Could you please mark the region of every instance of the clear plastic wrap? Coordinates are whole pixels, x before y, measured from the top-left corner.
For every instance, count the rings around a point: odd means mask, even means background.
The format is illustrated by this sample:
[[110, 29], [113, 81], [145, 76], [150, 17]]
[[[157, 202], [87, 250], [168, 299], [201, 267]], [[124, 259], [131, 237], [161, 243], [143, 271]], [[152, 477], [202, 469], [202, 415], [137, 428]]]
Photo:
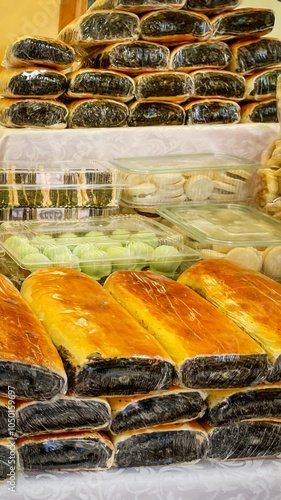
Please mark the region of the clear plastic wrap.
[[155, 73], [147, 73], [135, 77], [135, 85], [136, 87], [135, 94], [137, 101], [152, 101], [161, 100], [179, 103], [187, 100], [193, 93], [193, 82], [191, 77], [187, 74], [176, 72], [160, 72]]
[[277, 105], [276, 98], [271, 100], [267, 100], [262, 102], [258, 102], [250, 103], [241, 106], [241, 123], [278, 123]]
[[105, 399], [99, 398], [74, 398], [70, 396], [65, 396], [50, 402], [37, 402], [33, 401], [23, 402], [17, 401], [16, 406], [16, 435], [21, 436], [36, 435], [38, 434], [71, 431], [79, 431], [88, 429], [93, 430], [100, 430], [109, 428], [111, 421], [111, 412], [109, 404]]
[[127, 125], [127, 121], [129, 114], [128, 107], [122, 102], [111, 99], [82, 99], [71, 102], [69, 109], [68, 128], [99, 128], [118, 127]]
[[171, 45], [176, 45], [190, 41], [196, 40], [203, 41], [210, 38], [212, 30], [209, 19], [204, 15], [186, 11], [162, 10], [158, 12], [152, 12], [144, 15], [141, 19], [141, 38], [148, 41], [165, 43]]
[[132, 100], [135, 94], [135, 85], [134, 81], [130, 76], [111, 71], [92, 69], [82, 69], [68, 75], [68, 85], [67, 96], [73, 98], [111, 98], [125, 102]]
[[130, 113], [128, 120], [128, 125], [131, 127], [146, 126], [183, 125], [185, 116], [183, 108], [179, 105], [173, 102], [153, 101], [147, 102], [135, 102], [129, 106]]
[[281, 64], [281, 39], [267, 37], [263, 38], [258, 38], [246, 40], [241, 42], [239, 41], [229, 46], [233, 55], [233, 59], [229, 66], [230, 71], [233, 71], [242, 74], [249, 74], [275, 65]]
[[193, 265], [178, 278], [179, 282], [188, 286], [198, 292], [241, 328], [245, 331], [263, 347], [272, 363], [272, 369], [266, 378], [269, 383], [281, 381], [281, 352], [280, 329], [280, 317], [281, 285], [257, 272], [224, 259], [202, 261]]
[[71, 395], [88, 397], [118, 395], [141, 394], [168, 389], [171, 385], [174, 377], [174, 365], [171, 359], [154, 337], [150, 334], [115, 301], [105, 289], [90, 277], [75, 270], [63, 268], [49, 268], [36, 271], [26, 279], [22, 287], [22, 295], [32, 309], [38, 316], [57, 348], [64, 363], [68, 375], [69, 391]]
[[173, 9], [179, 9], [183, 7], [185, 3], [185, 0], [121, 0], [95, 0], [93, 4], [90, 7], [88, 11], [109, 9], [122, 10], [139, 13], [145, 12], [149, 12], [154, 10]]
[[66, 471], [93, 470], [103, 470], [112, 467], [114, 456], [114, 448], [111, 441], [104, 433], [98, 432], [69, 432], [71, 433], [41, 435], [22, 438], [17, 440], [20, 468], [26, 471], [42, 470], [47, 471], [55, 471], [59, 470]]
[[9, 437], [8, 418], [8, 411], [9, 413], [8, 404], [8, 399], [3, 397], [0, 397], [0, 439], [4, 438]]
[[[18, 458], [17, 451], [14, 451], [16, 447], [14, 443], [8, 439], [0, 439], [0, 483], [12, 478], [17, 472], [18, 466]], [[15, 491], [14, 489], [10, 491]]]
[[245, 99], [246, 87], [245, 77], [241, 76], [228, 71], [215, 71], [210, 69], [208, 70], [198, 70], [191, 73], [194, 85], [194, 97], [201, 98], [224, 98], [239, 101]]
[[213, 124], [236, 124], [240, 122], [240, 107], [238, 103], [234, 101], [222, 99], [200, 99], [202, 100], [193, 101], [188, 103], [183, 106], [185, 111], [185, 121], [186, 125], [206, 124], [204, 125]]
[[74, 50], [68, 45], [59, 40], [43, 37], [30, 36], [28, 37], [24, 36], [19, 38], [14, 42], [8, 46], [3, 64], [7, 67], [23, 67], [35, 64], [50, 67], [59, 70], [63, 70], [71, 67], [74, 62], [75, 56]]
[[56, 101], [41, 99], [0, 99], [0, 124], [6, 127], [25, 128], [39, 128], [62, 129], [66, 128], [67, 124], [68, 110], [64, 104]]
[[244, 8], [221, 14], [211, 20], [212, 30], [212, 39], [229, 40], [235, 38], [239, 38], [253, 36], [260, 36], [265, 35], [271, 32], [274, 26], [275, 20], [275, 16], [274, 11], [270, 9], [248, 8]]
[[163, 347], [171, 356], [176, 366], [180, 383], [189, 388], [206, 389], [238, 387], [256, 385], [264, 381], [268, 373], [268, 360], [263, 349], [244, 332], [204, 299], [188, 288], [165, 277], [152, 273], [132, 271], [119, 271], [111, 275], [106, 281], [104, 286], [121, 305], [160, 342]]
[[251, 76], [246, 77], [246, 94], [245, 98], [248, 100], [262, 101], [263, 100], [274, 98], [276, 97], [277, 89], [277, 84], [278, 78], [281, 73], [281, 66], [276, 68], [272, 68], [258, 73]]
[[0, 73], [0, 95], [4, 97], [13, 98], [17, 97], [40, 98], [56, 98], [63, 94], [67, 87], [67, 80], [65, 75], [57, 71], [50, 69], [46, 69], [35, 67], [28, 67], [24, 69], [2, 69]]
[[227, 10], [231, 10], [239, 6], [242, 0], [186, 0], [185, 9], [200, 12], [209, 15], [215, 14], [219, 12]]
[[217, 69], [222, 69], [229, 65], [232, 58], [232, 54], [227, 44], [223, 42], [215, 42], [211, 41], [209, 42], [203, 42], [191, 43], [174, 48], [171, 53], [171, 61], [170, 65], [172, 70], [183, 71], [191, 71], [202, 68], [206, 69], [210, 68]]
[[180, 388], [174, 386], [168, 391], [164, 391], [158, 394], [143, 396], [134, 396], [122, 398], [109, 398], [109, 402], [112, 410], [112, 421], [110, 429], [113, 434], [117, 435], [129, 431], [140, 429], [144, 429], [168, 423], [174, 423], [190, 421], [201, 417], [205, 414], [206, 406], [205, 402], [206, 396], [206, 392]]
[[115, 454], [114, 465], [118, 467], [126, 467], [153, 466], [177, 464], [179, 463], [188, 464], [195, 463], [206, 456], [207, 450], [207, 437], [205, 431], [196, 421], [183, 424], [172, 424], [160, 425], [154, 428], [143, 430], [128, 432], [112, 438], [115, 448]]

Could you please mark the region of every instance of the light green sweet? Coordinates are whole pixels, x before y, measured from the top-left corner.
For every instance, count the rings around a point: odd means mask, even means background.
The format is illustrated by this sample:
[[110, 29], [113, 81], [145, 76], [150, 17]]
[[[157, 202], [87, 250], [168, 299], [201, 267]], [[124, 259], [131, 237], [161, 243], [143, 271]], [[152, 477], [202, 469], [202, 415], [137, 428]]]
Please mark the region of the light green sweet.
[[147, 257], [151, 256], [153, 253], [153, 248], [149, 245], [146, 243], [140, 241], [138, 242], [133, 242], [129, 244], [127, 248], [129, 248], [132, 255], [136, 256]]
[[81, 258], [82, 255], [84, 251], [88, 250], [90, 248], [90, 244], [86, 243], [83, 243], [76, 246], [75, 247], [72, 251], [73, 255], [78, 256], [76, 257]]
[[36, 247], [24, 242], [24, 244], [22, 241], [21, 245], [17, 246], [15, 250], [13, 251], [16, 253], [18, 257], [22, 258], [29, 254], [34, 254], [39, 253], [39, 251]]
[[129, 237], [129, 241], [134, 240], [141, 241], [149, 245], [154, 248], [156, 248], [158, 244], [158, 240], [156, 235], [154, 234], [156, 233], [150, 232], [140, 231], [140, 232], [133, 234]]
[[102, 238], [107, 238], [102, 231], [91, 231], [87, 233], [86, 233], [83, 238], [86, 242], [86, 240], [94, 241], [98, 240]]
[[105, 251], [106, 252], [110, 247], [114, 247], [118, 246], [122, 248], [122, 244], [115, 241], [103, 241], [99, 243], [95, 243], [94, 246], [96, 248], [99, 250]]
[[41, 240], [48, 241], [46, 240], [53, 241], [53, 237], [51, 235], [47, 234], [42, 233], [44, 234], [40, 234], [39, 233], [38, 238], [40, 238]]
[[179, 265], [179, 260], [173, 261], [172, 258], [173, 257], [179, 258], [180, 254], [176, 247], [166, 245], [162, 245], [158, 247], [153, 251], [153, 262], [150, 266], [150, 270], [162, 273], [171, 275], [175, 272]]
[[49, 245], [47, 246], [46, 246], [44, 250], [43, 255], [47, 256], [50, 260], [53, 260], [55, 258], [62, 258], [66, 255], [72, 255], [70, 250], [65, 246]]
[[25, 237], [27, 236], [21, 236], [13, 235], [6, 239], [5, 244], [6, 246], [12, 250], [14, 250], [20, 245], [24, 242], [23, 241], [27, 242], [29, 240]]
[[111, 232], [110, 238], [114, 240], [118, 240], [120, 241], [129, 239], [131, 232], [127, 230], [118, 229]]
[[46, 263], [50, 263], [51, 266], [51, 264], [50, 260], [45, 256], [39, 253], [35, 253], [33, 254], [29, 254], [25, 256], [22, 260], [22, 263], [26, 265], [27, 269], [31, 271], [32, 272], [45, 266]]
[[[123, 270], [135, 270], [137, 266], [134, 262], [129, 263], [130, 259], [134, 257], [131, 252], [130, 248], [126, 247], [115, 246], [107, 249], [107, 253], [113, 260], [112, 267], [112, 271]], [[118, 260], [114, 261], [114, 259], [124, 259], [124, 262], [122, 262], [118, 263]]]
[[54, 256], [50, 259], [54, 262], [58, 262], [62, 263], [67, 262], [74, 262], [78, 263], [79, 261], [78, 257], [70, 253], [71, 254], [67, 253], [62, 254], [63, 253], [56, 255], [52, 255]]
[[72, 233], [64, 233], [57, 238], [57, 241], [60, 243], [65, 243], [66, 245], [71, 251], [74, 250], [77, 245], [76, 239], [77, 240], [78, 240], [78, 236], [76, 234]]
[[110, 260], [108, 262], [109, 255], [105, 252], [101, 250], [94, 248], [90, 248], [84, 252], [81, 258], [84, 261], [96, 261], [94, 262], [83, 262], [81, 266], [81, 270], [85, 273], [95, 278], [96, 279], [100, 279], [101, 277], [108, 276], [111, 272], [112, 268]]

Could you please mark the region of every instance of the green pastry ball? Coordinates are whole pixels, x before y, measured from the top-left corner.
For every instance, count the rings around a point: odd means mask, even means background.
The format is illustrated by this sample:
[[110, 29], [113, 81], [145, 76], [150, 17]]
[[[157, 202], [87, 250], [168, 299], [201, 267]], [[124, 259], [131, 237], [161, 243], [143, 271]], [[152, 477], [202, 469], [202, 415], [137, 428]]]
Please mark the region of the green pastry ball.
[[22, 258], [29, 254], [34, 254], [39, 253], [39, 250], [35, 247], [25, 242], [22, 242], [21, 244], [16, 247], [16, 249], [14, 249], [15, 253], [21, 258]]
[[105, 251], [106, 252], [110, 247], [114, 247], [118, 246], [122, 247], [121, 243], [115, 242], [117, 241], [111, 241], [109, 238], [109, 241], [103, 241], [99, 243], [95, 243], [94, 246], [96, 248], [99, 250]]
[[141, 241], [149, 245], [154, 248], [156, 248], [158, 244], [158, 240], [156, 235], [152, 232], [140, 231], [140, 232], [133, 234], [132, 233], [128, 241], [135, 240]]
[[72, 255], [70, 250], [65, 246], [51, 245], [47, 245], [44, 250], [43, 255], [47, 256], [50, 260], [55, 260], [59, 258], [59, 261], [67, 255]]
[[45, 233], [38, 235], [38, 238], [45, 241], [48, 240], [53, 241], [53, 237], [51, 235], [47, 234], [43, 234]]
[[175, 272], [179, 265], [179, 260], [173, 261], [171, 257], [176, 257], [180, 256], [179, 250], [172, 246], [162, 245], [158, 247], [153, 251], [153, 262], [150, 266], [150, 270], [162, 273], [171, 275]]
[[131, 233], [130, 231], [121, 229], [117, 229], [117, 230], [112, 231], [110, 238], [114, 240], [118, 240], [120, 241], [129, 239]]
[[68, 267], [74, 268], [79, 270], [79, 261], [78, 257], [77, 257], [72, 254], [65, 253], [65, 254], [56, 255], [55, 254], [51, 260], [56, 263], [57, 266]]
[[36, 254], [29, 254], [25, 256], [22, 260], [23, 263], [26, 264], [27, 269], [31, 271], [32, 272], [43, 267], [45, 267], [46, 263], [50, 263], [51, 266], [50, 260], [45, 256], [39, 253], [34, 253]]
[[153, 252], [153, 248], [149, 245], [147, 243], [141, 242], [132, 242], [134, 243], [130, 243], [127, 248], [129, 248], [132, 255], [136, 256], [147, 257], [152, 256]]
[[102, 231], [90, 231], [84, 235], [83, 239], [91, 241], [95, 241], [100, 239], [103, 238], [107, 239], [107, 238]]
[[11, 237], [7, 238], [5, 242], [6, 246], [12, 250], [13, 250], [17, 247], [23, 243], [23, 241], [28, 242], [28, 238], [27, 240], [26, 236], [19, 236], [13, 235], [15, 236], [9, 236]]
[[[107, 249], [107, 254], [113, 259], [112, 267], [112, 271], [125, 270], [132, 270], [136, 269], [137, 265], [132, 261], [131, 263], [128, 261], [132, 260], [133, 255], [129, 247], [115, 246]], [[120, 262], [119, 264], [117, 259], [124, 259], [124, 262]], [[115, 262], [114, 259], [115, 259], [117, 260]]]
[[73, 255], [78, 256], [76, 257], [81, 258], [82, 255], [84, 251], [89, 249], [91, 246], [91, 245], [87, 243], [83, 243], [76, 246], [75, 247], [72, 251]]
[[109, 255], [105, 252], [92, 247], [87, 250], [83, 252], [82, 261], [96, 261], [94, 262], [83, 262], [81, 266], [81, 270], [85, 273], [98, 280], [104, 276], [108, 276], [111, 272], [112, 267], [110, 261], [108, 261]]

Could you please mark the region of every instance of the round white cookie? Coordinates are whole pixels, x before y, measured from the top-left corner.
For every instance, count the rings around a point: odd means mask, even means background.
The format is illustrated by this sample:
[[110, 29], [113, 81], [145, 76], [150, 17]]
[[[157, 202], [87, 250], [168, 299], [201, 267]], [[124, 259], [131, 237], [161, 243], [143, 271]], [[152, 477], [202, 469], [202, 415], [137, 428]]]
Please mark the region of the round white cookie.
[[211, 249], [202, 249], [204, 250], [200, 250], [200, 255], [202, 259], [218, 259], [225, 258], [225, 254], [221, 253]]
[[269, 249], [264, 258], [263, 268], [264, 274], [265, 274], [270, 277], [279, 278], [281, 278], [281, 247], [279, 246], [277, 247], [273, 247]]
[[168, 189], [170, 185], [173, 185], [181, 182], [184, 183], [184, 179], [182, 175], [179, 173], [171, 173], [167, 174], [154, 174], [153, 177], [153, 182], [154, 182], [160, 187], [165, 186], [165, 189]]
[[213, 190], [214, 185], [212, 180], [208, 176], [202, 175], [193, 175], [185, 181], [184, 188], [187, 198], [192, 201], [202, 201], [207, 200], [210, 196]]
[[228, 252], [225, 258], [230, 261], [237, 264], [241, 265], [255, 271], [261, 271], [262, 267], [263, 260], [261, 255], [255, 248], [251, 247], [246, 247], [242, 248], [234, 248]]
[[146, 196], [155, 193], [157, 190], [157, 186], [156, 188], [155, 184], [149, 183], [142, 183], [144, 184], [139, 184], [135, 186], [126, 189], [128, 195], [133, 196], [137, 196], [141, 197], [142, 196]]

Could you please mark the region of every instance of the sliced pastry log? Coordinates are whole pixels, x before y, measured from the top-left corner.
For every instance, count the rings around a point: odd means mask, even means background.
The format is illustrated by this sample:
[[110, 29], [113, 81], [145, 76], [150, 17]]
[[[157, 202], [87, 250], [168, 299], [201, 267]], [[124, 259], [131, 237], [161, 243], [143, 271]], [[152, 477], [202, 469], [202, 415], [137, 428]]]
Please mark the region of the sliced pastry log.
[[69, 380], [69, 391], [72, 395], [91, 397], [103, 395], [120, 395], [141, 394], [168, 389], [171, 385], [174, 375], [174, 363], [158, 342], [125, 311], [95, 280], [84, 274], [71, 269], [53, 268], [37, 271], [28, 277], [22, 288], [22, 294], [43, 323], [60, 353], [65, 365]]
[[51, 402], [17, 401], [16, 410], [16, 428], [17, 436], [23, 436], [40, 434], [45, 433], [62, 432], [75, 430], [76, 431], [89, 429], [93, 430], [108, 429], [111, 422], [111, 410], [108, 402], [102, 398], [77, 398], [69, 396], [64, 397]]
[[208, 434], [209, 445], [208, 449], [207, 458], [214, 461], [239, 460], [261, 458], [281, 458], [281, 419], [276, 419], [264, 420], [260, 420], [254, 420], [238, 422], [231, 425], [217, 428], [209, 427], [205, 427]]
[[245, 99], [258, 101], [276, 98], [277, 88], [277, 84], [278, 78], [281, 73], [281, 67], [276, 67], [278, 68], [273, 68], [263, 71], [257, 73], [251, 76], [246, 76], [246, 94]]
[[145, 12], [149, 12], [154, 10], [171, 9], [179, 9], [183, 7], [185, 3], [185, 0], [95, 0], [91, 6], [88, 11], [109, 9], [120, 10], [139, 13]]
[[111, 98], [125, 102], [132, 100], [135, 94], [135, 84], [133, 79], [127, 75], [118, 73], [114, 71], [110, 71], [94, 69], [82, 69], [68, 75], [68, 85], [67, 96], [73, 98]]
[[227, 44], [223, 42], [214, 42], [198, 42], [179, 46], [172, 50], [171, 55], [171, 69], [179, 71], [191, 71], [202, 68], [206, 69], [210, 68], [217, 69], [222, 69], [229, 65], [232, 58], [232, 54]]
[[274, 11], [270, 9], [256, 8], [244, 8], [221, 14], [213, 18], [211, 21], [213, 31], [212, 34], [212, 39], [229, 40], [229, 39], [253, 36], [261, 36], [270, 33], [274, 27], [275, 17]]
[[193, 101], [188, 103], [183, 106], [185, 111], [185, 121], [186, 125], [201, 124], [217, 124], [240, 123], [240, 107], [237, 102], [223, 99], [203, 99], [201, 100]]
[[144, 430], [131, 431], [112, 437], [115, 448], [115, 454], [114, 465], [118, 467], [130, 467], [167, 465], [181, 463], [186, 464], [195, 463], [206, 456], [207, 448], [207, 443], [206, 434], [202, 427], [195, 421], [182, 424], [166, 424]]
[[128, 108], [124, 103], [110, 99], [85, 99], [73, 101], [69, 106], [69, 117], [68, 124], [69, 128], [88, 128], [117, 127], [126, 125], [129, 113]]
[[7, 439], [0, 439], [0, 483], [6, 481], [10, 479], [13, 484], [13, 478], [16, 474], [18, 469], [18, 455], [16, 447], [15, 442], [6, 438]]
[[0, 394], [8, 396], [9, 388], [13, 388], [13, 395], [20, 398], [39, 400], [47, 400], [59, 395], [63, 395], [66, 391], [66, 377], [61, 360], [47, 333], [38, 319], [23, 299], [17, 290], [6, 277], [0, 275], [0, 323], [1, 327], [0, 364]]
[[71, 67], [74, 62], [75, 56], [73, 48], [62, 41], [44, 37], [32, 36], [28, 37], [24, 36], [19, 38], [13, 43], [9, 45], [6, 51], [4, 62], [5, 66], [10, 67], [22, 67], [34, 65], [47, 66], [59, 70], [63, 70]]
[[0, 124], [7, 127], [34, 128], [64, 129], [67, 125], [68, 109], [63, 103], [56, 101], [41, 99], [0, 99]]
[[155, 426], [162, 424], [181, 422], [197, 419], [204, 415], [206, 408], [205, 400], [206, 396], [206, 392], [180, 388], [181, 387], [172, 387], [167, 391], [163, 391], [157, 394], [144, 396], [132, 396], [120, 398], [115, 397], [109, 398], [112, 414], [111, 433], [118, 434], [133, 430]]
[[[2, 439], [10, 436], [9, 430], [11, 431], [11, 435], [12, 437], [15, 432], [14, 412], [15, 410], [15, 400], [8, 400], [7, 398], [1, 397], [0, 398], [0, 439]], [[8, 419], [10, 416], [10, 424], [11, 428], [9, 429], [8, 423], [9, 423]], [[9, 415], [9, 411], [11, 412]]]
[[148, 73], [135, 77], [135, 96], [138, 101], [156, 101], [161, 100], [179, 103], [187, 100], [193, 93], [193, 82], [191, 77], [187, 74], [176, 72], [158, 72], [154, 73]]
[[122, 306], [144, 326], [162, 345], [165, 350], [170, 354], [176, 365], [181, 383], [185, 386], [191, 388], [223, 388], [253, 385], [263, 381], [267, 374], [267, 359], [263, 349], [231, 321], [191, 290], [168, 278], [153, 273], [132, 271], [120, 271], [112, 274], [106, 281], [104, 286]]
[[147, 126], [174, 125], [183, 125], [184, 121], [184, 109], [179, 105], [171, 102], [155, 101], [150, 101], [148, 102], [135, 102], [129, 106], [130, 112], [128, 120], [128, 124], [130, 127]]
[[185, 8], [192, 11], [201, 12], [205, 14], [210, 15], [223, 11], [227, 10], [231, 10], [239, 6], [242, 0], [186, 0]]
[[115, 70], [127, 73], [139, 73], [155, 71], [163, 71], [169, 69], [170, 53], [169, 49], [163, 45], [141, 41], [136, 42], [128, 42], [116, 44], [95, 52], [90, 56], [84, 59], [82, 63], [82, 67], [89, 67], [113, 70]]
[[63, 94], [67, 87], [67, 80], [65, 75], [57, 71], [50, 69], [45, 69], [38, 67], [28, 67], [24, 69], [2, 69], [0, 73], [0, 95], [9, 98], [19, 97], [56, 98]]
[[222, 260], [206, 260], [193, 265], [178, 278], [179, 282], [195, 290], [213, 304], [225, 315], [233, 321], [264, 348], [274, 365], [274, 369], [267, 381], [274, 382], [281, 380], [281, 350], [280, 329], [281, 285], [260, 273], [238, 265], [224, 259]]
[[204, 420], [214, 427], [225, 425], [229, 425], [243, 420], [256, 419], [281, 418], [281, 382], [273, 385], [269, 385], [263, 384], [259, 386], [245, 389], [227, 390], [216, 390], [208, 391], [207, 403], [208, 407]]
[[111, 44], [115, 42], [130, 40], [138, 40], [140, 31], [140, 21], [136, 14], [125, 12], [119, 12], [107, 10], [101, 11], [94, 11], [86, 14], [76, 19], [66, 26], [59, 34], [59, 38], [63, 41], [76, 48], [78, 46], [87, 48], [96, 45], [104, 45]]
[[161, 10], [163, 11], [149, 13], [144, 15], [141, 20], [141, 38], [148, 41], [162, 42], [168, 44], [180, 44], [188, 41], [199, 40], [203, 41], [209, 38], [211, 34], [211, 26], [207, 17], [203, 15], [187, 11], [183, 11]]
[[194, 84], [194, 97], [201, 98], [224, 98], [238, 101], [245, 99], [246, 86], [245, 79], [243, 76], [227, 71], [199, 70], [191, 73]]
[[264, 38], [257, 38], [235, 43], [230, 46], [233, 56], [232, 60], [229, 66], [229, 70], [243, 74], [249, 74], [275, 65], [281, 64], [281, 40], [274, 38], [266, 37]]
[[241, 107], [241, 122], [244, 123], [250, 122], [253, 123], [271, 123], [273, 122], [278, 123], [277, 104], [276, 99], [266, 100], [268, 101], [250, 103], [246, 104]]
[[89, 470], [102, 470], [110, 468], [113, 464], [114, 448], [111, 441], [104, 433], [98, 432], [71, 432], [67, 433], [40, 435], [21, 438], [17, 440], [19, 459], [20, 465], [22, 469], [28, 471], [39, 470], [52, 471], [61, 470], [66, 471]]

